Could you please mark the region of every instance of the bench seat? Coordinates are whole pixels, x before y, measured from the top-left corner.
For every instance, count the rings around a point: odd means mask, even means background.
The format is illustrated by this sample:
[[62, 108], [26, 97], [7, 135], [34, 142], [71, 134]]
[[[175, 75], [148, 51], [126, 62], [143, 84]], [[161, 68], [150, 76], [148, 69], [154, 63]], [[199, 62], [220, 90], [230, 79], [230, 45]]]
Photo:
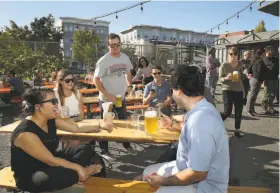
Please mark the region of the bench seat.
[[[131, 110], [146, 109], [148, 108], [148, 105], [134, 105], [132, 106], [126, 106], [126, 110], [128, 111], [129, 110], [133, 111]], [[91, 113], [100, 113], [100, 107], [98, 106], [91, 106]], [[84, 108], [84, 112], [85, 114], [87, 113], [87, 109], [85, 106]]]
[[[157, 188], [153, 188], [146, 182], [126, 180], [113, 179], [103, 178], [92, 177], [85, 181], [85, 189], [84, 193], [140, 193], [152, 193], [156, 192]], [[16, 186], [12, 171], [10, 167], [6, 167], [0, 171], [0, 188], [7, 188], [17, 190]], [[272, 191], [268, 189], [264, 188], [250, 187], [236, 187], [230, 186], [228, 189], [228, 193], [272, 193]]]

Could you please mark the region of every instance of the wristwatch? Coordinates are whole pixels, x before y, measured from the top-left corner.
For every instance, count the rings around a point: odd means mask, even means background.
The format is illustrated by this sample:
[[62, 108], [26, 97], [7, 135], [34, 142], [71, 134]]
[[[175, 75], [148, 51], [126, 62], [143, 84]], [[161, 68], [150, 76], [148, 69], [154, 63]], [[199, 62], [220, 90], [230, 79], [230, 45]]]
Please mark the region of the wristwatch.
[[133, 88], [133, 86], [128, 86], [128, 88]]

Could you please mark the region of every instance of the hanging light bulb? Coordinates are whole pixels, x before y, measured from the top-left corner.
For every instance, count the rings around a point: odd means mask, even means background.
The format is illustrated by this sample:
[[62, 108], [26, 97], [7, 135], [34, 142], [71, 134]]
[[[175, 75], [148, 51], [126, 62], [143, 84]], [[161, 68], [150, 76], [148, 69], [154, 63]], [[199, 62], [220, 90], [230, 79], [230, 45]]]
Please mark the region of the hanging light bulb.
[[79, 27], [78, 22], [76, 28], [79, 29]]
[[94, 24], [96, 24], [96, 20], [94, 20]]
[[211, 35], [212, 33], [212, 28], [211, 30]]
[[116, 19], [118, 19], [118, 16], [116, 11]]
[[237, 17], [239, 20], [239, 14], [238, 12]]
[[250, 10], [252, 13], [252, 6], [250, 6]]
[[140, 7], [142, 14], [143, 12], [143, 5], [141, 3], [141, 9]]
[[226, 23], [228, 26], [228, 19]]
[[220, 26], [218, 26], [218, 31], [220, 28]]

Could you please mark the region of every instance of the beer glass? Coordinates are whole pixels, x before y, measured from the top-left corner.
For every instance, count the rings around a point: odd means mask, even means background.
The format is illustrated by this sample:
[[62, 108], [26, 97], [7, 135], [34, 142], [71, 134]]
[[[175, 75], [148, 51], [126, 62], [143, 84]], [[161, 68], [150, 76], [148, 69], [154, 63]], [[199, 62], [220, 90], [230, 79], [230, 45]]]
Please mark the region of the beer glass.
[[105, 126], [112, 125], [113, 124], [113, 120], [115, 116], [115, 113], [111, 112], [103, 112], [103, 119]]
[[158, 114], [157, 116], [158, 112], [154, 109], [152, 108], [148, 108], [144, 113], [144, 122], [146, 133], [151, 134], [155, 134], [157, 133], [158, 125]]
[[238, 82], [239, 76], [239, 75], [238, 71], [233, 71], [232, 82]]
[[119, 108], [122, 107], [122, 96], [120, 95], [116, 95], [115, 103], [115, 107]]
[[69, 116], [69, 110], [68, 106], [61, 106], [61, 117], [64, 118], [68, 118]]

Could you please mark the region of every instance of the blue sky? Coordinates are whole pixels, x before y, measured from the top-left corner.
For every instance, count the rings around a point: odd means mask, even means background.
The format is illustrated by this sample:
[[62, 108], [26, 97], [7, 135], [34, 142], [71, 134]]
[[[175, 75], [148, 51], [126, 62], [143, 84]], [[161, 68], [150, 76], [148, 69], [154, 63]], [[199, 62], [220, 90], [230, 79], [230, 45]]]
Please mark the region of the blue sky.
[[[177, 28], [196, 31], [203, 32], [213, 27], [249, 4], [249, 1], [153, 1], [148, 3], [144, 4], [144, 12], [141, 14], [140, 6], [118, 14], [119, 19], [115, 19], [115, 15], [103, 18], [103, 20], [111, 21], [110, 28], [110, 32], [114, 32], [118, 33], [123, 30], [128, 29], [130, 25], [138, 25], [143, 24]], [[56, 18], [63, 16], [90, 18], [101, 15], [108, 12], [114, 11], [127, 6], [138, 3], [134, 1], [90, 1], [78, 2], [72, 1], [68, 2], [64, 1], [58, 2], [52, 1], [46, 2], [34, 1], [32, 2], [0, 2], [0, 26], [9, 25], [9, 20], [14, 20], [18, 25], [22, 26], [28, 24], [36, 17], [47, 16], [50, 12]], [[254, 28], [260, 20], [264, 20], [266, 25], [267, 30], [274, 30], [279, 29], [279, 18], [275, 16], [258, 11], [258, 3], [253, 4], [253, 11], [247, 10], [241, 14], [239, 19], [236, 18], [229, 20], [229, 24], [221, 26], [219, 30], [215, 30], [212, 32], [218, 34], [223, 33], [227, 30], [229, 32], [254, 29]]]

